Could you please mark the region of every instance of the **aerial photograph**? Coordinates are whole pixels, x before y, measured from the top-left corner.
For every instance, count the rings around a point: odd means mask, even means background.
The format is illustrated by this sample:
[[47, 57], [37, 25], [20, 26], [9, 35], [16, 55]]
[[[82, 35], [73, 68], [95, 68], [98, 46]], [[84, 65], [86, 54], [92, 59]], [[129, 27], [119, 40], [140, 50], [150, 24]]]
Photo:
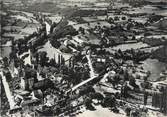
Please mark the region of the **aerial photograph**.
[[0, 117], [167, 117], [167, 0], [0, 0], [0, 92]]

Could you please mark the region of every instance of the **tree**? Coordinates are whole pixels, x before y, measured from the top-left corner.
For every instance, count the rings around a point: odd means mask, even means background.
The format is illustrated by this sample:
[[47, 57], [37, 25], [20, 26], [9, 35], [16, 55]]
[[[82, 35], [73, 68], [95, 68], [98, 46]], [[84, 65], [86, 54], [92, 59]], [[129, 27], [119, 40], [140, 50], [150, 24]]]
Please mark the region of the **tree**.
[[133, 26], [133, 24], [132, 23], [128, 23], [127, 28], [127, 30], [130, 30]]
[[109, 17], [108, 21], [109, 23], [113, 23], [114, 21], [112, 17]]
[[37, 52], [33, 54], [35, 55], [34, 56], [37, 64], [39, 64], [39, 53]]
[[110, 96], [106, 96], [103, 100], [102, 106], [107, 107], [115, 107], [116, 105], [116, 99], [114, 95]]
[[32, 78], [37, 79], [37, 73], [35, 69], [34, 71], [33, 67], [32, 69], [30, 65], [26, 65], [25, 68], [25, 78], [27, 79]]
[[40, 61], [39, 61], [41, 66], [43, 67], [47, 65], [49, 58], [47, 57], [47, 53], [45, 52], [41, 52], [39, 53], [40, 57]]
[[96, 93], [90, 93], [89, 96], [90, 98], [99, 100], [103, 100], [104, 98], [104, 96], [100, 93], [94, 92]]
[[79, 27], [78, 31], [82, 33], [80, 34], [85, 34], [85, 29], [81, 27]]
[[12, 78], [12, 76], [8, 68], [7, 67], [4, 71], [4, 74], [6, 78], [7, 82], [10, 82]]
[[129, 81], [129, 84], [135, 88], [139, 88], [139, 87], [136, 83], [136, 79], [132, 77], [131, 77]]
[[8, 67], [9, 66], [9, 62], [7, 57], [5, 57], [3, 58], [4, 66], [4, 67]]
[[44, 78], [46, 78], [46, 74], [49, 72], [47, 68], [45, 67], [41, 69], [43, 70], [40, 71], [40, 75]]
[[126, 20], [126, 17], [122, 17], [122, 20]]
[[120, 80], [120, 76], [121, 75], [117, 74], [113, 77], [113, 78], [112, 82], [114, 89], [116, 84], [117, 86]]
[[93, 87], [88, 85], [88, 86], [82, 88], [79, 93], [80, 95], [84, 95], [90, 93], [91, 92], [95, 93], [95, 91]]
[[61, 65], [60, 68], [60, 73], [63, 74], [68, 74], [68, 67], [65, 65]]
[[117, 16], [115, 16], [114, 19], [115, 21], [119, 21], [119, 17]]
[[87, 109], [92, 110], [94, 110], [94, 107], [92, 105], [92, 101], [90, 97], [86, 97], [85, 101], [84, 102], [85, 105]]
[[24, 65], [24, 62], [22, 58], [20, 59], [21, 58], [17, 58], [15, 59], [14, 60], [14, 65], [16, 68], [21, 67], [25, 66]]
[[57, 23], [53, 22], [53, 24], [52, 24], [50, 29], [50, 33], [53, 33], [54, 29], [57, 25]]
[[53, 59], [50, 59], [49, 64], [51, 66], [56, 66], [56, 62], [55, 59], [51, 58]]
[[59, 50], [65, 53], [71, 53], [72, 51], [72, 49], [68, 47], [64, 46], [66, 45], [61, 45], [59, 49], [61, 49]]
[[136, 40], [136, 38], [133, 34], [132, 39], [132, 40]]
[[50, 39], [50, 42], [53, 47], [58, 48], [62, 45], [61, 44], [58, 40], [54, 39]]
[[124, 72], [123, 77], [124, 75], [124, 81], [128, 81], [129, 79], [129, 74], [127, 68]]
[[17, 58], [16, 54], [17, 52], [13, 50], [12, 51], [9, 56], [10, 61], [13, 59]]

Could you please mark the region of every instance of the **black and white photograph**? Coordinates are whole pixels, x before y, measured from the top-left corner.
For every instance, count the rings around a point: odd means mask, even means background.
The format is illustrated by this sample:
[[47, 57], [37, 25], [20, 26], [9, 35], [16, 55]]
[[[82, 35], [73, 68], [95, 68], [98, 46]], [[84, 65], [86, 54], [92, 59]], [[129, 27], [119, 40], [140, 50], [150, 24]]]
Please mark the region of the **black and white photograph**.
[[167, 117], [167, 0], [0, 0], [0, 117]]

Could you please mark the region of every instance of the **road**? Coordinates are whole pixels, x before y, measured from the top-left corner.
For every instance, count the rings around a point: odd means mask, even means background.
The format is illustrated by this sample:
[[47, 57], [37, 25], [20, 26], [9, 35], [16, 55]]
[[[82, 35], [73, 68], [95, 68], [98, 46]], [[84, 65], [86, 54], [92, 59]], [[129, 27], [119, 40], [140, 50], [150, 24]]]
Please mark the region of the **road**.
[[5, 90], [6, 96], [8, 100], [10, 108], [10, 109], [14, 109], [15, 103], [12, 97], [13, 97], [10, 91], [9, 85], [7, 81], [6, 82], [6, 78], [3, 73], [1, 69], [0, 71], [0, 77], [1, 75], [3, 85]]
[[90, 54], [88, 55], [86, 55], [87, 61], [88, 59], [88, 63], [90, 70], [90, 77], [94, 77], [95, 76], [94, 69], [92, 65], [91, 58], [90, 59]]
[[74, 91], [78, 88], [91, 81], [96, 78], [98, 78], [98, 75], [95, 74], [94, 71], [91, 60], [90, 55], [91, 54], [87, 55], [86, 55], [88, 62], [88, 63], [90, 70], [90, 78], [80, 83], [72, 88], [72, 89], [66, 92], [73, 91]]
[[47, 35], [50, 34], [50, 30], [51, 28], [50, 24], [46, 21], [45, 20], [46, 28]]

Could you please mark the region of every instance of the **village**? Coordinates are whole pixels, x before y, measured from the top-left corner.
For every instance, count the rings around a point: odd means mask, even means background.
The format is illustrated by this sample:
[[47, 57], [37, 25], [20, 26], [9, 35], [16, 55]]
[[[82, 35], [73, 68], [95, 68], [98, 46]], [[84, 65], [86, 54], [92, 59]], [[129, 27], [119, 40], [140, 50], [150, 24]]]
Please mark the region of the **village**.
[[163, 117], [167, 116], [167, 28], [167, 9], [164, 4], [167, 4], [167, 2], [152, 2], [148, 0], [135, 1], [131, 0], [79, 0], [56, 1], [52, 0], [34, 3], [31, 0], [25, 1], [16, 0], [14, 6], [12, 1], [1, 2], [1, 27], [0, 54], [1, 104], [0, 108], [2, 117], [66, 117], [117, 117]]

